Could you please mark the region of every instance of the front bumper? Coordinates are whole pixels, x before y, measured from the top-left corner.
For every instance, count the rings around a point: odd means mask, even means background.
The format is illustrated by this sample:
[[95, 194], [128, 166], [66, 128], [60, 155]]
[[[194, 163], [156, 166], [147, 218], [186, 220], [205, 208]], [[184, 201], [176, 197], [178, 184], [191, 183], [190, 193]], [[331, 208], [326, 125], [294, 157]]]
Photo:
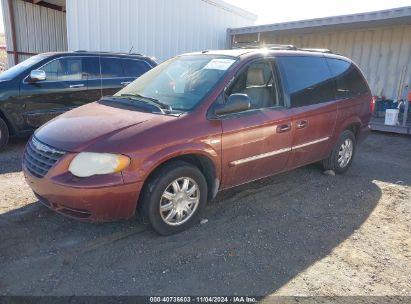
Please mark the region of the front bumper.
[[52, 176], [51, 172], [54, 168], [43, 178], [39, 178], [32, 175], [23, 164], [23, 171], [27, 182], [39, 200], [41, 202], [51, 209], [66, 216], [80, 220], [94, 222], [104, 222], [130, 218], [134, 216], [138, 199], [142, 186], [142, 182], [124, 184], [121, 174], [116, 175], [98, 176], [82, 181], [75, 182], [75, 178], [68, 173]]

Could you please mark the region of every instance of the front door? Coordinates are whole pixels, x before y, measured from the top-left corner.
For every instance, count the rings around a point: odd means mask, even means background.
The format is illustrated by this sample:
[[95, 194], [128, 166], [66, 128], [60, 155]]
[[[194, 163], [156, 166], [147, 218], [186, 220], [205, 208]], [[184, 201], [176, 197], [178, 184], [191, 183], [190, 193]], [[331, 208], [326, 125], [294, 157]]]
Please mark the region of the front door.
[[46, 81], [30, 82], [26, 77], [20, 85], [20, 95], [19, 99], [23, 102], [24, 110], [23, 118], [27, 129], [34, 129], [40, 126], [49, 120], [64, 112], [88, 102], [87, 83], [87, 76], [83, 71], [83, 61], [81, 57], [65, 57], [54, 59], [40, 68], [46, 72]]
[[222, 187], [227, 188], [274, 174], [281, 171], [285, 168], [290, 154], [292, 141], [291, 111], [283, 107], [283, 103], [273, 71], [272, 61], [267, 59], [251, 63], [242, 70], [226, 91], [226, 95], [237, 93], [247, 94], [251, 101], [251, 110], [230, 116], [222, 119]]

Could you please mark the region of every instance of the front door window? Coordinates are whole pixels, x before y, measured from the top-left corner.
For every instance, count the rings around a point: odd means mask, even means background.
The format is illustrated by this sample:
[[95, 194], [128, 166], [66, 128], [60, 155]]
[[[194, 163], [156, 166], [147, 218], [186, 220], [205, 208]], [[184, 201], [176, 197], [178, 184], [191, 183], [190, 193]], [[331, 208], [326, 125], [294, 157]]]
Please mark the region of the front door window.
[[42, 68], [46, 73], [46, 81], [77, 81], [83, 79], [83, 75], [82, 58], [62, 58], [54, 60], [47, 64]]
[[244, 70], [237, 77], [230, 88], [226, 92], [227, 96], [236, 93], [246, 94], [250, 97], [251, 109], [257, 109], [268, 108], [276, 106], [280, 106], [280, 102], [277, 91], [274, 84], [273, 69], [270, 61], [265, 60], [252, 63]]

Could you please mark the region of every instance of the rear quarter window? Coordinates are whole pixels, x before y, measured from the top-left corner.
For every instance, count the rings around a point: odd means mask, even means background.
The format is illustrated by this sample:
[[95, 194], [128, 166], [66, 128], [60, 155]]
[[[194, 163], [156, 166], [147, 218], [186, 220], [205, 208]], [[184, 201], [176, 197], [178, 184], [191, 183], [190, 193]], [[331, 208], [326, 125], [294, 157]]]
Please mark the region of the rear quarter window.
[[333, 77], [335, 81], [336, 89], [336, 98], [339, 99], [349, 98], [355, 96], [366, 94], [369, 92], [369, 88], [363, 77], [361, 73], [355, 65], [349, 62], [343, 60], [331, 58], [326, 58], [327, 62], [329, 66]]
[[291, 107], [296, 107], [305, 106], [330, 101], [335, 99], [334, 89], [334, 85], [330, 71], [324, 57], [304, 56], [285, 56], [277, 58], [283, 81], [290, 96]]

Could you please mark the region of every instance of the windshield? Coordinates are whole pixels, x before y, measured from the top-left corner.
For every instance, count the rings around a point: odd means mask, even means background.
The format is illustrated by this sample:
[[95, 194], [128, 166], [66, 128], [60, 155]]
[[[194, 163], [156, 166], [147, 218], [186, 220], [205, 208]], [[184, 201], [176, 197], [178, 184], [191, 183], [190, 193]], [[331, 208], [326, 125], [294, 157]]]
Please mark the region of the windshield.
[[235, 58], [226, 56], [206, 55], [187, 55], [173, 58], [159, 65], [140, 77], [132, 83], [114, 95], [117, 96], [127, 96], [134, 95], [140, 98], [146, 98], [158, 101], [174, 110], [188, 111], [194, 108], [221, 79], [236, 60]]
[[42, 60], [46, 58], [46, 56], [42, 55], [36, 55], [32, 57], [31, 57], [24, 61], [12, 67], [4, 72], [0, 74], [0, 80], [8, 80], [12, 79], [17, 76], [22, 72], [32, 66], [36, 64]]

